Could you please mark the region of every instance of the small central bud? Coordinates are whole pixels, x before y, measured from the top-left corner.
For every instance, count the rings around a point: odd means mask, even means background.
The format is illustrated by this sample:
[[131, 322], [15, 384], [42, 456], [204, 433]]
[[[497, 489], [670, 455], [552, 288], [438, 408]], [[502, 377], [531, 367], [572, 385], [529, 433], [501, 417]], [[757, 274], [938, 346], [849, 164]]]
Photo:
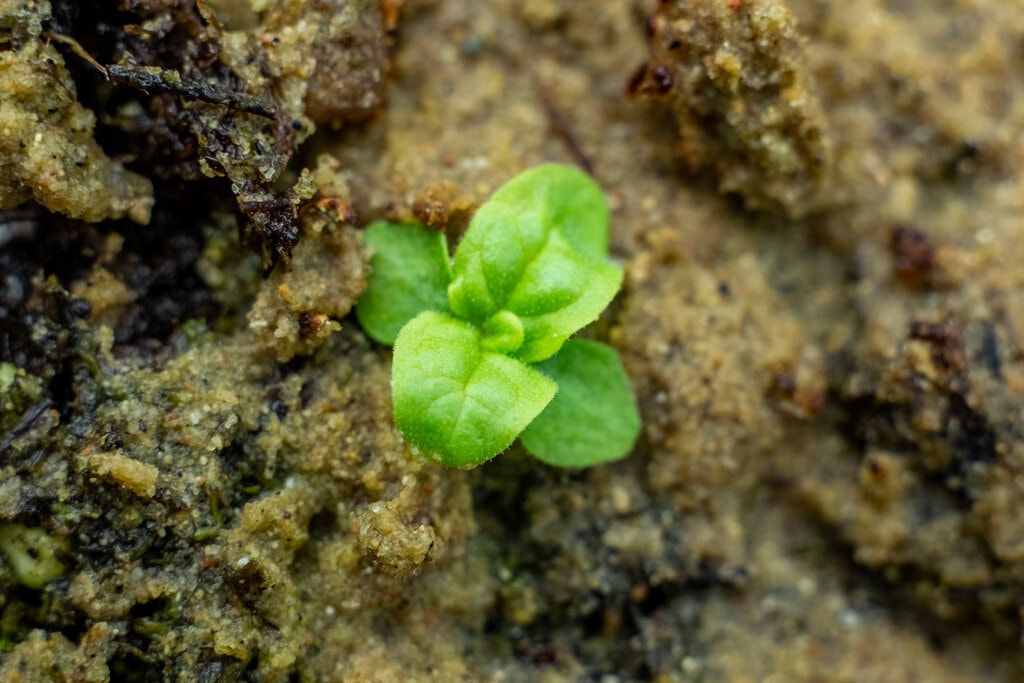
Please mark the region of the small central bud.
[[504, 354], [510, 354], [519, 349], [524, 341], [524, 328], [521, 319], [509, 310], [502, 310], [490, 317], [483, 325], [484, 336], [482, 342], [483, 349]]

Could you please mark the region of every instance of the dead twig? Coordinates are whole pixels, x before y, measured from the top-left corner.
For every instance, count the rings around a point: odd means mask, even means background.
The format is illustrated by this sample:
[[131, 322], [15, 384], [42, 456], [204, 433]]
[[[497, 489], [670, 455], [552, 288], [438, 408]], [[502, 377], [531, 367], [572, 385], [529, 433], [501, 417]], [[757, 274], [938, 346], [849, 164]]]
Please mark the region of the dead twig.
[[45, 411], [52, 407], [52, 403], [49, 398], [44, 398], [31, 407], [24, 415], [4, 439], [0, 443], [0, 455], [4, 452], [13, 444], [14, 440], [26, 433]]
[[67, 46], [78, 56], [100, 72], [106, 77], [108, 77], [107, 69], [92, 57], [75, 39], [63, 34], [52, 32], [46, 32], [49, 39]]
[[223, 105], [232, 109], [272, 119], [276, 119], [276, 113], [272, 107], [250, 95], [229, 91], [207, 82], [182, 79], [178, 71], [119, 65], [110, 65], [105, 68], [111, 82], [129, 86], [150, 94], [161, 93], [176, 94], [188, 99]]

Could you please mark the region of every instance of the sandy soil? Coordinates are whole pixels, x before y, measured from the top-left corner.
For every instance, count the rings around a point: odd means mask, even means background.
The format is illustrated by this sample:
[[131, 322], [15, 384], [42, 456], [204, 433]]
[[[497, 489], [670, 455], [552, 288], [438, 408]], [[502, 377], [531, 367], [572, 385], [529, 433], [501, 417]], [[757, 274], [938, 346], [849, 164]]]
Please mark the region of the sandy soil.
[[[1003, 0], [667, 0], [345, 0], [122, 3], [146, 28], [126, 32], [124, 15], [64, 2], [0, 3], [0, 207], [0, 654], [0, 679], [16, 681], [899, 681], [1016, 681], [1024, 678], [1020, 642], [1024, 594], [1024, 134], [1024, 6]], [[397, 436], [390, 417], [389, 351], [366, 340], [350, 312], [370, 271], [359, 231], [374, 218], [418, 219], [457, 238], [475, 207], [516, 172], [551, 159], [584, 166], [606, 190], [612, 209], [613, 255], [626, 265], [627, 285], [607, 314], [585, 332], [620, 349], [638, 396], [645, 429], [634, 454], [620, 463], [572, 473], [540, 465], [517, 448], [471, 473], [419, 462]], [[129, 55], [167, 80], [158, 94], [131, 85], [149, 71], [110, 71]], [[114, 75], [109, 83], [83, 54]]]

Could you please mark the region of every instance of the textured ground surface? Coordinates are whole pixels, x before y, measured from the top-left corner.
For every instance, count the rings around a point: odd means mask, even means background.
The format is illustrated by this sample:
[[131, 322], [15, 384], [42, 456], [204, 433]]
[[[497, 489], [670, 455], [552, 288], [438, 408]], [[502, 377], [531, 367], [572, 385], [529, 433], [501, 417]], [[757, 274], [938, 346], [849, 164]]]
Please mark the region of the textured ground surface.
[[[669, 0], [311, 0], [128, 0], [91, 3], [0, 0], [0, 554], [0, 681], [409, 681], [1012, 682], [1024, 677], [1024, 169], [1024, 5], [1003, 0]], [[349, 313], [369, 273], [359, 230], [376, 217], [417, 218], [457, 238], [475, 207], [516, 172], [546, 160], [581, 164], [604, 186], [612, 206], [614, 254], [628, 269], [624, 292], [588, 334], [617, 345], [632, 376], [646, 427], [635, 452], [619, 464], [573, 473], [543, 467], [516, 449], [471, 473], [419, 463], [396, 436], [390, 418], [389, 351], [368, 342]]]

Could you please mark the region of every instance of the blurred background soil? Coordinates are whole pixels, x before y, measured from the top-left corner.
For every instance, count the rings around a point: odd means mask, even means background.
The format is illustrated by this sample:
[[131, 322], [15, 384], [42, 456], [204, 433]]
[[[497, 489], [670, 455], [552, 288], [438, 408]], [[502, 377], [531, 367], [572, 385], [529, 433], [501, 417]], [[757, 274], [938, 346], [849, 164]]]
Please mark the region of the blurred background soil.
[[[1024, 677], [1024, 4], [1000, 0], [141, 0], [0, 0], [0, 681], [411, 681], [1012, 682]], [[416, 460], [392, 428], [388, 350], [366, 340], [350, 313], [370, 271], [360, 231], [374, 219], [418, 220], [457, 239], [475, 208], [512, 175], [546, 160], [581, 165], [605, 188], [612, 210], [613, 254], [628, 270], [623, 293], [587, 334], [620, 349], [637, 393], [645, 428], [635, 452], [623, 462], [582, 471], [554, 470], [515, 448], [473, 472], [446, 470]]]

